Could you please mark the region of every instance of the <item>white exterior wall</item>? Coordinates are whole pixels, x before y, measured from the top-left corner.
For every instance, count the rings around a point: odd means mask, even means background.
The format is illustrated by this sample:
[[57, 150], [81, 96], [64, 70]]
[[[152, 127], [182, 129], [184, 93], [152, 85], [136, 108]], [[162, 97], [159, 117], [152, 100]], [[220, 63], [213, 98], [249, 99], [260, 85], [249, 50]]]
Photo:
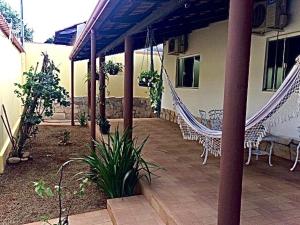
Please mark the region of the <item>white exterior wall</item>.
[[[198, 110], [201, 109], [207, 111], [213, 109], [221, 109], [223, 104], [224, 78], [226, 51], [228, 30], [228, 21], [211, 24], [208, 28], [193, 31], [189, 36], [189, 44], [188, 51], [178, 57], [197, 54], [201, 55], [199, 85], [199, 89], [185, 88], [175, 88], [182, 100], [195, 115], [198, 115]], [[250, 70], [248, 97], [247, 117], [249, 117], [262, 107], [270, 98], [274, 92], [262, 91], [264, 74], [265, 57], [266, 43], [269, 38], [276, 38], [277, 32], [270, 32], [263, 36], [252, 35]], [[300, 1], [296, 0], [291, 0], [289, 14], [289, 24], [284, 31], [279, 33], [283, 36], [289, 36], [300, 35]], [[271, 130], [272, 134], [292, 137], [298, 137], [297, 126], [300, 126], [300, 118], [278, 125]], [[176, 60], [178, 56], [174, 56], [165, 54], [165, 66], [174, 84], [176, 79]], [[163, 96], [162, 108], [173, 109], [172, 100], [167, 86]]]

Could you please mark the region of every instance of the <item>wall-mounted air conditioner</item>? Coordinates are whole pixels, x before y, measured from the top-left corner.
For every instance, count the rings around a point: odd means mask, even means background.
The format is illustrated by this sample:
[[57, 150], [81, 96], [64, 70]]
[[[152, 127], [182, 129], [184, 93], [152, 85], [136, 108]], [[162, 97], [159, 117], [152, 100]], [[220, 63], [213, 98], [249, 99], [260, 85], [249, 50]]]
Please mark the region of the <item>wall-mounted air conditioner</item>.
[[253, 33], [259, 34], [263, 34], [269, 31], [276, 30], [281, 30], [286, 26], [288, 21], [287, 10], [287, 0], [259, 0], [261, 1], [256, 1], [254, 4], [253, 15]]
[[180, 36], [168, 39], [168, 54], [171, 55], [176, 55], [180, 54], [185, 53], [186, 49], [187, 51], [188, 43], [187, 37], [186, 35], [182, 35]]

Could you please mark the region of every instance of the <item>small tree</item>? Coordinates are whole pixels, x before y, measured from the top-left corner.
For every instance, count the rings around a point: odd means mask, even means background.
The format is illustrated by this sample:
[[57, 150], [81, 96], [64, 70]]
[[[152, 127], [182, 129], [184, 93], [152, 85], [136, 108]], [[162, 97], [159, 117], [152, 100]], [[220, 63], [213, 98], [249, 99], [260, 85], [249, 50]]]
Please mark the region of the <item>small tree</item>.
[[68, 93], [64, 88], [59, 85], [60, 80], [58, 76], [59, 72], [58, 68], [54, 65], [53, 61], [51, 61], [46, 53], [42, 53], [43, 58], [43, 62], [42, 67], [40, 72], [38, 72], [32, 68], [27, 72], [24, 73], [25, 79], [26, 80], [24, 84], [15, 84], [18, 89], [14, 91], [21, 100], [23, 104], [24, 108], [21, 119], [21, 125], [19, 134], [17, 140], [17, 145], [13, 152], [14, 156], [22, 156], [24, 147], [28, 138], [35, 134], [37, 130], [36, 126], [42, 122], [44, 115], [48, 117], [52, 116], [54, 112], [54, 103], [58, 103], [63, 106], [69, 106], [70, 104], [68, 100]]

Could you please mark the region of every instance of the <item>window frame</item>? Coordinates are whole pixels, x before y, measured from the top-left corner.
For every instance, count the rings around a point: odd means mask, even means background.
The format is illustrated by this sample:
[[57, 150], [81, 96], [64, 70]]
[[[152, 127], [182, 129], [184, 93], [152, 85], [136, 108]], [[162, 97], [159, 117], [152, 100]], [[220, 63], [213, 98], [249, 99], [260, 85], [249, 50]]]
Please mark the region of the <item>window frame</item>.
[[[202, 55], [199, 53], [194, 53], [196, 54], [186, 55], [176, 57], [175, 70], [176, 71], [175, 88], [182, 89], [199, 89], [200, 87], [200, 64], [202, 60]], [[198, 85], [197, 87], [191, 86], [193, 87], [178, 86], [178, 78], [179, 74], [178, 71], [179, 73], [178, 63], [180, 59], [192, 58], [192, 57], [196, 58], [194, 57], [198, 56], [200, 57], [199, 64], [199, 72]], [[193, 84], [194, 82], [194, 76], [193, 78]]]
[[[266, 38], [265, 51], [264, 70], [263, 74], [262, 91], [265, 92], [275, 92], [279, 89], [277, 88], [275, 83], [272, 89], [268, 89], [267, 86], [267, 82], [268, 76], [267, 71], [268, 73], [268, 61], [269, 47], [269, 43], [273, 41], [279, 40], [283, 40], [284, 42], [284, 46], [282, 58], [283, 58], [283, 63], [285, 58], [286, 44], [287, 39], [292, 38], [299, 37], [300, 39], [300, 33], [299, 31], [288, 33], [287, 33], [279, 35], [276, 35], [269, 37]], [[284, 82], [284, 80], [288, 74], [289, 73], [285, 73], [285, 76], [283, 80]], [[272, 83], [274, 83], [274, 81], [275, 77], [272, 77]]]

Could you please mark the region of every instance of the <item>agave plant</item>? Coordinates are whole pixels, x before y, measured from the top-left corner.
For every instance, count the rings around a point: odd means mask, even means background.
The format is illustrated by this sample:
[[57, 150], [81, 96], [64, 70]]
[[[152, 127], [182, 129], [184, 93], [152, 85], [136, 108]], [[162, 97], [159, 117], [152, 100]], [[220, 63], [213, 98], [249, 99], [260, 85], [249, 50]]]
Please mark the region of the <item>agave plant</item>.
[[144, 139], [140, 145], [137, 145], [136, 138], [132, 139], [128, 137], [128, 132], [125, 132], [122, 136], [117, 128], [115, 133], [108, 136], [110, 144], [106, 143], [103, 139], [101, 142], [94, 142], [96, 147], [94, 151], [92, 150], [90, 155], [81, 158], [80, 160], [89, 165], [91, 169], [86, 175], [90, 180], [96, 183], [98, 187], [104, 191], [109, 198], [114, 198], [130, 196], [134, 195], [136, 192], [136, 187], [139, 179], [145, 176], [149, 183], [151, 182], [152, 168], [158, 168], [157, 165], [147, 162], [142, 156], [142, 150], [148, 138]]

